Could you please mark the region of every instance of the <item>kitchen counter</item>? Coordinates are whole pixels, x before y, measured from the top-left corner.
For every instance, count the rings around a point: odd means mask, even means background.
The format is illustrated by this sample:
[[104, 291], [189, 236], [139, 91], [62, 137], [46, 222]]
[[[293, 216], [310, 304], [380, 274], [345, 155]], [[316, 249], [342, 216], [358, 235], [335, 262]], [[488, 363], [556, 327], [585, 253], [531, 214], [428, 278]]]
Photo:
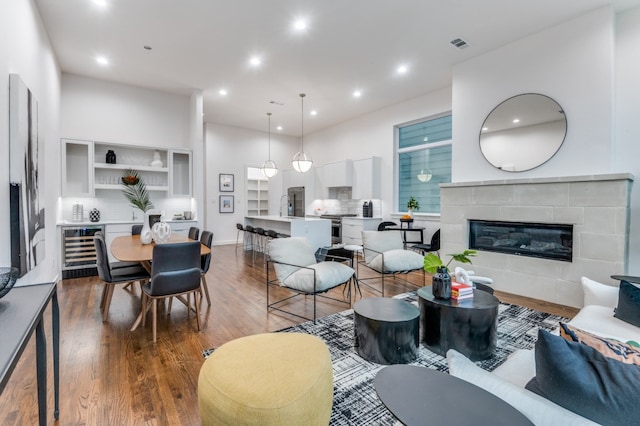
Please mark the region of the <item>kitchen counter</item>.
[[266, 230], [270, 229], [282, 234], [286, 234], [295, 237], [305, 237], [314, 249], [322, 247], [327, 247], [331, 245], [331, 220], [312, 217], [298, 217], [269, 215], [271, 216], [245, 216], [245, 225], [250, 225], [254, 227], [260, 227]]

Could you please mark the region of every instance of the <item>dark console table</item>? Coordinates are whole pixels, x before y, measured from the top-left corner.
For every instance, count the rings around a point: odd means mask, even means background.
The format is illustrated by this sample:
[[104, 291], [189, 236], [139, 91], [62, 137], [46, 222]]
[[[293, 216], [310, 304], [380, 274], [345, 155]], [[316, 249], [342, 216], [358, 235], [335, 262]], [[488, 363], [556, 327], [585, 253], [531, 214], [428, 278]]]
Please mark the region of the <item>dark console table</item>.
[[429, 285], [418, 290], [422, 327], [422, 338], [428, 349], [440, 355], [445, 356], [448, 349], [454, 349], [463, 354], [474, 361], [486, 359], [492, 355], [495, 350], [497, 341], [497, 321], [499, 301], [496, 297], [485, 291], [475, 290], [473, 299], [458, 302], [452, 299], [437, 299], [433, 297], [432, 289]]
[[408, 426], [417, 425], [469, 425], [473, 424], [498, 426], [533, 425], [530, 421], [521, 413], [501, 399], [479, 387], [443, 372], [419, 366], [401, 365], [394, 365], [380, 369], [374, 380], [374, 385], [378, 396], [383, 403], [399, 421]]
[[36, 359], [39, 424], [46, 425], [47, 421], [47, 370], [46, 341], [43, 320], [43, 314], [50, 300], [52, 305], [52, 329], [54, 381], [54, 417], [57, 421], [59, 414], [59, 308], [57, 298], [56, 283], [43, 284], [15, 287], [4, 297], [0, 301], [0, 324], [2, 324], [2, 335], [0, 347], [0, 393], [3, 391], [34, 330], [36, 334]]
[[362, 298], [354, 304], [354, 330], [355, 340], [354, 345], [359, 355], [369, 361], [381, 364], [388, 364], [407, 363], [416, 359], [418, 353], [419, 339], [419, 323], [420, 311], [410, 303], [401, 300], [381, 297]]

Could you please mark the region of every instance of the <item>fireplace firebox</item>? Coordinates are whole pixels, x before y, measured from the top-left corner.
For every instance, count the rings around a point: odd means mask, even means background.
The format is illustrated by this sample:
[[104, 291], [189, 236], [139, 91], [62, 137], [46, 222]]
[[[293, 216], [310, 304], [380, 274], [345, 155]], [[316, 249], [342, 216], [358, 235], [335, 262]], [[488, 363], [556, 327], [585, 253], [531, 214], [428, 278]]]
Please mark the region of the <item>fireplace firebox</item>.
[[572, 261], [573, 234], [573, 225], [540, 223], [494, 221], [478, 220], [469, 220], [469, 248], [481, 251], [495, 252], [570, 262]]

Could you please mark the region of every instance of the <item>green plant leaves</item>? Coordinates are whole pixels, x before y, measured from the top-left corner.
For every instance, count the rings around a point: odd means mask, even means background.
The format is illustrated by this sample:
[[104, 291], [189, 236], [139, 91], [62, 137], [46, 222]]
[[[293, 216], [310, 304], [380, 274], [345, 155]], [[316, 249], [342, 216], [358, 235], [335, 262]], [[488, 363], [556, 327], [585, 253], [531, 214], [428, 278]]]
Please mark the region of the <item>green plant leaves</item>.
[[477, 252], [476, 250], [470, 250], [468, 249], [461, 253], [451, 254], [447, 254], [447, 256], [451, 256], [451, 259], [445, 265], [441, 258], [434, 253], [429, 253], [424, 256], [424, 270], [432, 274], [436, 273], [438, 268], [443, 266], [448, 268], [449, 264], [454, 260], [458, 262], [463, 263], [472, 264], [470, 257], [476, 256]]
[[122, 182], [123, 194], [134, 207], [138, 208], [144, 212], [154, 207], [150, 200], [148, 191], [143, 179], [139, 175], [139, 171], [132, 169], [125, 169], [123, 172]]

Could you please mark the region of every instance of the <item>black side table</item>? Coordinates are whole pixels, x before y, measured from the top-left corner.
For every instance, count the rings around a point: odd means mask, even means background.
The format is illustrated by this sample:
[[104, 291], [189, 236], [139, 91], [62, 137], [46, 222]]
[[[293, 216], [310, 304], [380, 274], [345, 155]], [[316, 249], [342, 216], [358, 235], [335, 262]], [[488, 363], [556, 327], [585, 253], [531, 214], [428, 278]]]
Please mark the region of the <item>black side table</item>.
[[43, 321], [43, 314], [50, 301], [52, 305], [52, 322], [54, 397], [54, 417], [57, 421], [59, 414], [59, 308], [56, 289], [56, 283], [48, 283], [13, 288], [7, 295], [0, 300], [0, 322], [3, 326], [0, 348], [0, 392], [2, 392], [32, 335], [35, 329], [38, 407], [39, 413], [39, 425], [47, 425], [47, 359], [46, 342]]
[[420, 310], [408, 302], [396, 299], [376, 297], [362, 299], [354, 304], [354, 334], [355, 340], [354, 345], [359, 355], [366, 360], [380, 364], [395, 364], [411, 362], [417, 358], [419, 341]]
[[422, 339], [428, 349], [445, 357], [447, 350], [454, 349], [474, 361], [482, 360], [491, 356], [495, 350], [497, 342], [497, 323], [499, 300], [491, 294], [480, 290], [475, 290], [473, 299], [458, 302], [452, 299], [437, 299], [433, 297], [431, 285], [418, 290], [419, 301], [422, 325]]

